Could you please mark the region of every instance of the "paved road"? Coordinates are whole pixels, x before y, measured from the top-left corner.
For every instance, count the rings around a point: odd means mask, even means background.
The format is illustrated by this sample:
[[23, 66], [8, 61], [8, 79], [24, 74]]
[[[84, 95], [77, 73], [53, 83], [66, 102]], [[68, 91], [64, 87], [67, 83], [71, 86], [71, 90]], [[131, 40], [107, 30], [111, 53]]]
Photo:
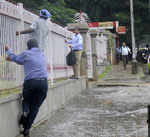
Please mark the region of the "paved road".
[[136, 136], [137, 133], [139, 137], [147, 137], [146, 111], [147, 113], [146, 107], [149, 102], [150, 98], [150, 93], [148, 89], [149, 87], [142, 88], [138, 87], [116, 87], [110, 87], [108, 88], [96, 88], [88, 90], [77, 97], [67, 104], [66, 108], [58, 111], [57, 114], [52, 117], [46, 124], [39, 127], [33, 130], [31, 137], [127, 137]]
[[[49, 121], [37, 128], [32, 131], [31, 137], [147, 137], [147, 122], [146, 124], [147, 116], [147, 106], [150, 102], [150, 86], [148, 83], [146, 86], [132, 87], [119, 86], [115, 87], [100, 87], [89, 89], [85, 91], [81, 94], [69, 102], [64, 109], [59, 110], [56, 114], [49, 119]], [[131, 75], [127, 72], [124, 72], [125, 75], [127, 73], [128, 82], [136, 81], [135, 80], [139, 81], [139, 79], [132, 79], [136, 77]], [[117, 76], [120, 77], [121, 73], [120, 74], [116, 71], [112, 70], [116, 73], [110, 72], [113, 76], [111, 77], [106, 77], [106, 83], [109, 78], [113, 78]]]

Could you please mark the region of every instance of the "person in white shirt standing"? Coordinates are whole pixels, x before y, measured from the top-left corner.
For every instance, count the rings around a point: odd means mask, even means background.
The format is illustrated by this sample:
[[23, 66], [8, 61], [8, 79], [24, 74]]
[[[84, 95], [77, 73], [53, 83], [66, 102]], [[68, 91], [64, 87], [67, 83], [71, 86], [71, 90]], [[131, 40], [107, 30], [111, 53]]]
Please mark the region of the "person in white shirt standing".
[[80, 71], [81, 59], [83, 47], [83, 39], [81, 34], [80, 33], [79, 27], [75, 27], [74, 30], [75, 35], [73, 36], [72, 40], [67, 41], [66, 39], [65, 41], [66, 43], [71, 44], [70, 47], [74, 51], [76, 58], [76, 63], [77, 64], [73, 65], [73, 69], [74, 75], [70, 78], [75, 79], [79, 79], [80, 77]]
[[127, 46], [125, 42], [123, 42], [121, 49], [122, 58], [124, 67], [124, 70], [126, 70], [126, 67], [128, 63], [128, 56], [130, 52], [130, 50], [128, 46]]

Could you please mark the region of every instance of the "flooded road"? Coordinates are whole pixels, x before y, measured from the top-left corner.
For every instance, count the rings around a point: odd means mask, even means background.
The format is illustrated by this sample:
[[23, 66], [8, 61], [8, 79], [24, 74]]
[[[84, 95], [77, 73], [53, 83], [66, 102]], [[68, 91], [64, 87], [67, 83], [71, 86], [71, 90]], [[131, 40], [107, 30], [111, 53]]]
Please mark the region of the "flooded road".
[[32, 131], [32, 137], [147, 137], [147, 109], [147, 105], [150, 104], [150, 87], [147, 86], [137, 87], [102, 87], [89, 89], [84, 92], [72, 100], [62, 109], [57, 112], [49, 121], [37, 128]]

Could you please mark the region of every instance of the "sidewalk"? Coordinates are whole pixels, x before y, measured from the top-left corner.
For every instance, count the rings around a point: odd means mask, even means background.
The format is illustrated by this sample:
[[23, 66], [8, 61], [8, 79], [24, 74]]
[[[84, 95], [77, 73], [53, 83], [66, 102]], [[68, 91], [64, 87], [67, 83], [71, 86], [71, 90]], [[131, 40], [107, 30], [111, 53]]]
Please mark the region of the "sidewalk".
[[145, 73], [144, 75], [143, 70], [141, 66], [138, 67], [138, 73], [136, 74], [132, 74], [132, 67], [130, 63], [127, 67], [127, 70], [125, 70], [123, 69], [123, 65], [121, 64], [119, 65], [113, 65], [111, 70], [105, 77], [105, 78], [99, 80], [97, 83], [98, 86], [110, 86], [108, 85], [113, 86], [135, 86], [141, 84], [150, 83], [150, 79], [148, 75], [145, 76]]

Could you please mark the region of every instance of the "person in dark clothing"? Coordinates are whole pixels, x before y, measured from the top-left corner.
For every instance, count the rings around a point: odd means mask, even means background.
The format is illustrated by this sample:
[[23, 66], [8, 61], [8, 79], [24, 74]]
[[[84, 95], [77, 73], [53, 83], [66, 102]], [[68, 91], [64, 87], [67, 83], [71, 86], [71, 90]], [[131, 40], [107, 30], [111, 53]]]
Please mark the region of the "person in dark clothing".
[[150, 54], [150, 45], [148, 45], [148, 49], [146, 53], [146, 57], [148, 66], [148, 72], [150, 76], [150, 67], [149, 69], [150, 65], [150, 58], [149, 60]]
[[31, 136], [29, 135], [31, 127], [38, 113], [40, 107], [45, 99], [47, 95], [48, 88], [48, 84], [47, 80], [48, 74], [46, 64], [46, 59], [43, 52], [38, 48], [38, 44], [36, 40], [34, 39], [30, 39], [27, 44], [28, 50], [27, 50], [19, 55], [15, 55], [9, 48], [8, 46], [5, 46], [5, 49], [8, 53], [8, 57], [6, 58], [8, 61], [12, 61], [20, 65], [23, 65], [24, 67], [25, 76], [24, 80], [23, 89], [23, 100], [22, 105], [23, 109], [23, 113], [20, 120], [19, 119], [19, 124], [23, 126], [24, 129], [22, 133], [25, 136], [23, 137], [27, 137]]
[[148, 45], [148, 49], [146, 53], [146, 54], [147, 60], [150, 55], [150, 45]]
[[121, 51], [119, 47], [116, 47], [116, 64], [119, 64], [120, 60], [120, 57]]

